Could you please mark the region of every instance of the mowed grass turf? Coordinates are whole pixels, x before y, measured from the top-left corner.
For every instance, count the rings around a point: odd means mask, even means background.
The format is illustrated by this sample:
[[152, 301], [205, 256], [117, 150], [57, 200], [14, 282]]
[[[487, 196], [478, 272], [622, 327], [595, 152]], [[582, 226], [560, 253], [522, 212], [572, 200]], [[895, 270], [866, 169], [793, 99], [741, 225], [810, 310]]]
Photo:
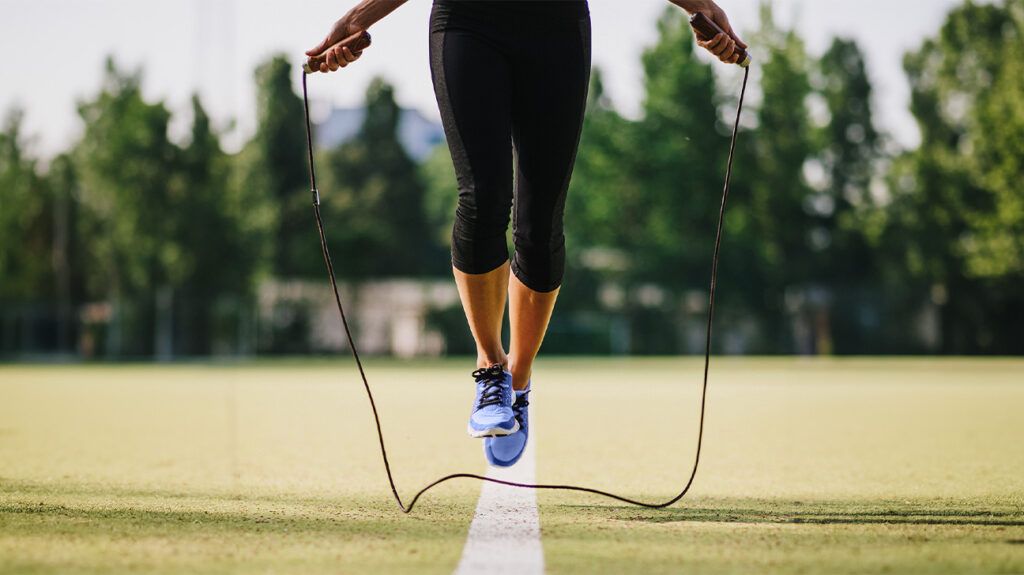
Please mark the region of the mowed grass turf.
[[[480, 489], [475, 481], [455, 481], [429, 493], [410, 517], [401, 514], [390, 499], [366, 400], [351, 362], [283, 361], [232, 365], [0, 366], [0, 573], [188, 572], [359, 573], [451, 573], [458, 561]], [[883, 360], [715, 359], [712, 366], [704, 455], [691, 495], [669, 510], [642, 510], [587, 495], [543, 492], [539, 499], [545, 560], [550, 573], [701, 573], [1024, 572], [1024, 360]], [[532, 405], [539, 481], [584, 484], [654, 501], [672, 496], [686, 479], [695, 444], [701, 361], [689, 359], [616, 360], [579, 358], [542, 361], [536, 368]], [[472, 391], [468, 361], [369, 363], [368, 372], [376, 391], [399, 489], [407, 497], [429, 480], [454, 471], [484, 472], [479, 443], [463, 435]]]

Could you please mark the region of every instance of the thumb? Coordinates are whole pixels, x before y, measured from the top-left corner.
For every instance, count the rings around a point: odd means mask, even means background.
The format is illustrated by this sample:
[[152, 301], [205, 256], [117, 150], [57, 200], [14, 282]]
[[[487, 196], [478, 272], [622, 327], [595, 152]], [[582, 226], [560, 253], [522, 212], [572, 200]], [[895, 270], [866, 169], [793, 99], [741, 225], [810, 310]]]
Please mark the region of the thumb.
[[329, 48], [329, 43], [330, 37], [326, 37], [325, 39], [313, 48], [305, 52], [306, 55], [311, 57], [320, 55]]

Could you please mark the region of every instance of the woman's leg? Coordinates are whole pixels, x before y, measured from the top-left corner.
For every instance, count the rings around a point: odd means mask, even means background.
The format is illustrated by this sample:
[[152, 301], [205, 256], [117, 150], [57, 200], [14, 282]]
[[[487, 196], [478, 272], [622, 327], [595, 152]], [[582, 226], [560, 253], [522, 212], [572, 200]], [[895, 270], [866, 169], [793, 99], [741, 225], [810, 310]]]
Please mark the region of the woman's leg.
[[506, 237], [512, 202], [512, 163], [510, 93], [511, 71], [506, 58], [491, 39], [494, 34], [486, 21], [466, 17], [462, 12], [473, 6], [434, 4], [431, 20], [430, 55], [435, 91], [457, 178], [459, 195], [452, 235], [452, 254], [453, 272], [467, 320], [476, 343], [478, 368], [499, 364], [507, 368], [507, 357], [501, 341], [501, 331], [508, 290], [509, 264]]
[[477, 368], [483, 368], [498, 364], [508, 369], [508, 359], [501, 340], [501, 331], [504, 315], [509, 283], [509, 263], [505, 262], [495, 270], [481, 274], [466, 274], [453, 266], [453, 272], [467, 320], [477, 347]]
[[[577, 151], [585, 111], [590, 67], [590, 18], [584, 15], [563, 20], [557, 28], [558, 32], [542, 42], [530, 42], [524, 45], [514, 73], [512, 108], [512, 126], [516, 163], [516, 184], [514, 202], [513, 235], [516, 248], [511, 266], [513, 277], [509, 283], [511, 336], [510, 347], [510, 368], [515, 389], [522, 390], [529, 384], [533, 363], [543, 341], [556, 300], [564, 271], [565, 245], [562, 222], [566, 195]], [[574, 9], [570, 4], [559, 10]]]
[[510, 325], [511, 329], [509, 369], [513, 377], [513, 387], [517, 390], [525, 390], [530, 380], [533, 363], [542, 343], [557, 299], [558, 289], [548, 292], [539, 292], [531, 289], [515, 276], [511, 276], [508, 284]]

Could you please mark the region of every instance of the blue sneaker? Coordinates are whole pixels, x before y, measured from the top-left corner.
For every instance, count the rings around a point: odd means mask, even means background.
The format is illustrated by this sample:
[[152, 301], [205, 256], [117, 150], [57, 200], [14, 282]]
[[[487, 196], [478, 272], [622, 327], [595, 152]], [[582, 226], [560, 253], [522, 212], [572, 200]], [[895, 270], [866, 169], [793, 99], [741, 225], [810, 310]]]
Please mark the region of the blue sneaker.
[[469, 435], [476, 438], [508, 435], [515, 432], [520, 428], [512, 409], [514, 393], [512, 389], [512, 376], [499, 365], [494, 365], [488, 368], [478, 369], [472, 373], [477, 386], [473, 412], [470, 417], [467, 429]]
[[529, 383], [527, 389], [520, 391], [515, 391], [516, 399], [512, 408], [519, 427], [518, 431], [501, 437], [489, 437], [485, 439], [484, 444], [485, 457], [492, 466], [507, 467], [514, 465], [521, 457], [528, 441], [529, 427], [528, 395], [532, 389]]

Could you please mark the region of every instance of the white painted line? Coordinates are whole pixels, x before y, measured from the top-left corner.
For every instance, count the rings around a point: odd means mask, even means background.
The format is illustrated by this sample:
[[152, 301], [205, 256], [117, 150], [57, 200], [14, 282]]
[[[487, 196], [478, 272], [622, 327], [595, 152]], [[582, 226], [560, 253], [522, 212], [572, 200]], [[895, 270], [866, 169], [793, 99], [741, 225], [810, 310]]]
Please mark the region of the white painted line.
[[[544, 573], [544, 557], [541, 541], [539, 517], [535, 490], [522, 489], [484, 482], [481, 489], [481, 493], [460, 562], [456, 570], [456, 575], [532, 575]], [[535, 483], [535, 429], [531, 429], [531, 436], [526, 450], [519, 462], [511, 468], [489, 467], [488, 477], [525, 483]]]

